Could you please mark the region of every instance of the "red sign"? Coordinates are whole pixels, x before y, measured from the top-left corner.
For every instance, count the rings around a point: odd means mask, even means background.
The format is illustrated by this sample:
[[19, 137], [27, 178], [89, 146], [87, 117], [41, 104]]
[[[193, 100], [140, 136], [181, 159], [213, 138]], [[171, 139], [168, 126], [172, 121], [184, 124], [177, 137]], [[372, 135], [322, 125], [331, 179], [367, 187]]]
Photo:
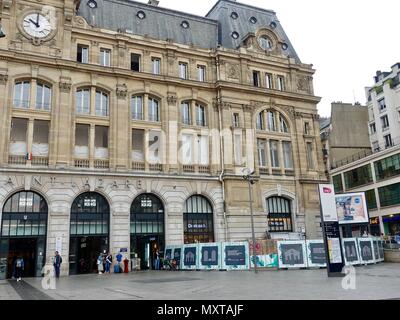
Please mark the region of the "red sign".
[[330, 193], [328, 194], [332, 193], [332, 190], [330, 188], [324, 187], [323, 190], [324, 193]]

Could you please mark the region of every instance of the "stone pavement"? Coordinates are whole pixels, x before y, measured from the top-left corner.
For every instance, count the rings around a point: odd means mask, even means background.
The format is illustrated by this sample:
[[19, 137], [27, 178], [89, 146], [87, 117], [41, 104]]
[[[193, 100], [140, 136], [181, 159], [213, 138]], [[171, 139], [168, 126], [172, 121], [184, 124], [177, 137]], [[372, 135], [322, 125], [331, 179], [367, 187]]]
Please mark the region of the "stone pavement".
[[257, 274], [247, 271], [235, 271], [227, 272], [213, 271], [205, 272], [187, 271], [146, 271], [127, 274], [95, 275], [87, 275], [64, 277], [58, 280], [55, 290], [42, 290], [42, 278], [34, 278], [26, 279], [21, 283], [5, 281], [0, 281], [0, 299], [30, 299], [39, 300], [46, 299], [69, 300], [220, 300], [313, 300], [317, 299], [328, 300], [338, 299], [342, 300], [353, 299], [359, 300], [372, 299], [400, 299], [400, 264], [384, 264], [356, 267], [356, 290], [343, 290], [342, 285], [343, 278], [328, 278], [325, 269], [311, 270], [297, 270], [261, 271]]

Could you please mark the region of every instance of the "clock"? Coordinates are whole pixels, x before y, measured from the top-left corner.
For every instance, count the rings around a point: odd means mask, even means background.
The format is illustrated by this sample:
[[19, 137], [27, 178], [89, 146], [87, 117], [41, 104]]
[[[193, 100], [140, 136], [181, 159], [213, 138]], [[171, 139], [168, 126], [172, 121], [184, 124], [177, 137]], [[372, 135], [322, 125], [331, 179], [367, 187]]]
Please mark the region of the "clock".
[[23, 29], [27, 35], [33, 38], [41, 39], [49, 37], [53, 31], [51, 23], [49, 19], [40, 13], [28, 13], [23, 19], [22, 23]]

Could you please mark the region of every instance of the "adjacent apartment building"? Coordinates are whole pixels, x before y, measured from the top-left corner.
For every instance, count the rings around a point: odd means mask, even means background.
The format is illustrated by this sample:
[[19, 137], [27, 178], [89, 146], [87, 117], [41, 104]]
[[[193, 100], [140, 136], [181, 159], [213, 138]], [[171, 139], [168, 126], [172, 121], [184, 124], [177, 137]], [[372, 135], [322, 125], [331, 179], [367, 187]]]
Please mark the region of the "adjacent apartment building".
[[90, 273], [95, 270], [97, 257], [101, 251], [122, 252], [129, 258], [140, 257], [142, 269], [152, 268], [155, 249], [162, 251], [165, 245], [181, 245], [185, 243], [248, 240], [251, 236], [248, 185], [242, 175], [252, 171], [256, 183], [252, 187], [256, 237], [264, 237], [267, 231], [275, 238], [321, 237], [318, 183], [325, 181], [317, 108], [320, 98], [313, 94], [313, 67], [301, 61], [274, 12], [228, 0], [219, 0], [205, 17], [162, 8], [153, 0], [147, 4], [125, 0], [51, 0], [44, 2], [22, 0], [3, 0], [1, 4], [1, 23], [6, 37], [0, 39], [0, 278], [11, 277], [13, 257], [23, 255], [26, 260], [26, 276], [40, 275], [43, 264], [50, 263], [55, 249], [63, 256], [62, 274]]

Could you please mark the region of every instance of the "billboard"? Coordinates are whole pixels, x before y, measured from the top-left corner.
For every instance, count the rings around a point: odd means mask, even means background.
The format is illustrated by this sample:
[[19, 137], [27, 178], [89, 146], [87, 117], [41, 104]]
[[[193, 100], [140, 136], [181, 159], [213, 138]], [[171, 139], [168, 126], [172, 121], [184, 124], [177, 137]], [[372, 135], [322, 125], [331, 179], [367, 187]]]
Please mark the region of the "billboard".
[[337, 212], [335, 204], [335, 197], [334, 186], [329, 184], [320, 184], [319, 187], [320, 200], [321, 204], [321, 209], [323, 217], [323, 221], [326, 222], [334, 222], [338, 221]]
[[344, 238], [342, 242], [343, 247], [344, 251], [344, 256], [346, 264], [347, 265], [356, 265], [360, 264], [360, 259], [357, 238]]
[[364, 193], [354, 193], [350, 194], [343, 194], [335, 196], [336, 207], [339, 223], [340, 224], [369, 223], [369, 219], [366, 201]]

